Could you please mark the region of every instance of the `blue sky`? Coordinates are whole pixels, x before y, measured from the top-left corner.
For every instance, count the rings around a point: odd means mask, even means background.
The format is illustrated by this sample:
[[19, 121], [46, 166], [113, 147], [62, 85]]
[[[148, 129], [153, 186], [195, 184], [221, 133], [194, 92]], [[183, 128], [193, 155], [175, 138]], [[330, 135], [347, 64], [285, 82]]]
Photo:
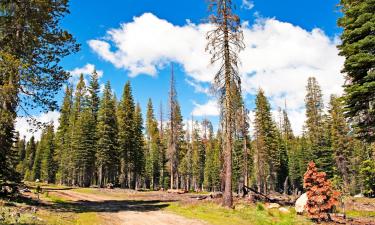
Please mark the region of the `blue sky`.
[[[207, 116], [217, 124], [217, 108], [214, 97], [206, 91], [216, 66], [209, 66], [209, 57], [204, 51], [205, 42], [204, 38], [207, 28], [207, 0], [176, 1], [168, 0], [109, 0], [105, 1], [71, 0], [70, 5], [71, 14], [67, 15], [62, 22], [62, 26], [74, 35], [82, 46], [81, 51], [64, 59], [62, 64], [65, 69], [73, 72], [72, 83], [80, 71], [86, 73], [94, 67], [104, 74], [99, 80], [102, 84], [109, 80], [116, 95], [120, 98], [124, 84], [130, 79], [132, 85], [134, 97], [141, 104], [144, 115], [148, 97], [152, 98], [157, 113], [161, 101], [166, 108], [169, 83], [170, 64], [174, 63], [178, 96], [184, 118], [190, 118], [193, 111], [197, 120]], [[308, 76], [316, 76], [321, 85], [326, 99], [332, 94], [340, 94], [343, 80], [340, 70], [344, 59], [337, 56], [336, 46], [341, 29], [335, 24], [340, 15], [336, 0], [299, 1], [295, 0], [270, 0], [266, 1], [236, 0], [237, 11], [244, 25], [246, 50], [240, 55], [242, 64], [240, 70], [243, 77], [243, 90], [246, 104], [251, 111], [254, 107], [254, 95], [259, 87], [264, 88], [274, 110], [284, 105], [286, 99], [294, 131], [300, 133], [304, 118], [303, 98], [305, 84]], [[59, 114], [50, 112], [37, 115], [41, 120], [56, 120]], [[27, 125], [19, 118], [17, 128], [24, 134]]]

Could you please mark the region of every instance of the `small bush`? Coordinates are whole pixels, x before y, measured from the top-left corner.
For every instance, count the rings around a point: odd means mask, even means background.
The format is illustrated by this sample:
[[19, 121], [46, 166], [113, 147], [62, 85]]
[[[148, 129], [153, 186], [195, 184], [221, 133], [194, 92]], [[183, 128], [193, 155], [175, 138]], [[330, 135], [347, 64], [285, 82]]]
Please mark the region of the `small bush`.
[[314, 162], [310, 162], [308, 165], [307, 171], [304, 175], [304, 188], [306, 189], [307, 193], [308, 200], [306, 206], [305, 206], [309, 217], [314, 220], [319, 222], [322, 221], [326, 221], [330, 219], [328, 213], [331, 212], [338, 203], [338, 197], [340, 196], [340, 192], [333, 190], [331, 182], [326, 178], [326, 173], [322, 172], [318, 172]]
[[256, 209], [258, 211], [264, 211], [265, 209], [263, 205], [264, 204], [258, 203], [257, 202]]

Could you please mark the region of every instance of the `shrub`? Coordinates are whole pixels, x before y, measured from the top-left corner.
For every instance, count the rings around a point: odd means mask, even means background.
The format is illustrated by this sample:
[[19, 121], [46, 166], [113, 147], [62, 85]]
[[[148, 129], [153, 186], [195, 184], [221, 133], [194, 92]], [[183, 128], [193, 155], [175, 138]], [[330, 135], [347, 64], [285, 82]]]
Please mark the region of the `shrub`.
[[328, 213], [331, 212], [338, 203], [338, 199], [340, 192], [333, 190], [331, 182], [327, 180], [325, 172], [318, 172], [315, 163], [311, 161], [308, 165], [307, 171], [304, 175], [304, 187], [306, 190], [308, 199], [307, 203], [305, 207], [309, 217], [313, 220], [320, 222], [321, 221], [326, 221], [330, 219]]
[[360, 172], [360, 174], [363, 180], [364, 189], [363, 192], [367, 197], [375, 197], [375, 161], [371, 160], [366, 160], [361, 163]]

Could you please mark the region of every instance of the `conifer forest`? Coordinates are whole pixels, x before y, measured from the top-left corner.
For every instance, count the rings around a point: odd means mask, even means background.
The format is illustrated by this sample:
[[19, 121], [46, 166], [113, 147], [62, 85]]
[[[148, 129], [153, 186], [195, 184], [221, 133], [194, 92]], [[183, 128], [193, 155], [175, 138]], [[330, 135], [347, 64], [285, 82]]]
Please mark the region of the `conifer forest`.
[[[289, 105], [294, 106], [293, 97], [283, 96], [282, 107], [275, 107], [270, 89], [259, 86], [250, 98], [242, 68], [246, 62], [241, 54], [249, 48], [245, 37], [252, 34], [245, 30], [241, 10], [254, 7], [251, 1], [217, 0], [204, 1], [204, 23], [208, 24], [204, 33], [204, 46], [200, 50], [210, 57], [204, 65], [214, 65], [209, 83], [209, 94], [217, 103], [219, 114], [216, 118], [185, 113], [185, 88], [180, 88], [180, 61], [159, 62], [164, 71], [165, 95], [149, 94], [135, 76], [121, 80], [109, 80], [109, 71], [102, 77], [103, 72], [95, 68], [88, 73], [82, 72], [75, 76], [65, 68], [64, 59], [85, 50], [87, 42], [61, 24], [71, 11], [72, 0], [0, 0], [0, 209], [0, 224], [124, 224], [175, 224], [306, 224], [330, 222], [334, 224], [375, 224], [375, 108], [375, 0], [341, 0], [336, 2], [340, 15], [335, 22], [340, 31], [336, 45], [338, 54], [343, 60], [340, 70], [342, 78], [342, 94], [332, 94], [314, 73], [303, 80], [303, 92], [298, 93], [304, 100], [301, 132], [296, 132], [293, 125], [295, 114], [290, 114]], [[37, 112], [58, 112], [57, 121], [40, 122], [32, 116]], [[16, 125], [20, 117], [26, 118], [33, 130], [19, 130]], [[23, 202], [37, 208], [32, 212], [21, 210], [23, 206], [11, 202]], [[71, 220], [61, 223], [64, 219], [53, 210], [61, 207]], [[306, 192], [306, 199], [301, 212], [296, 207]], [[132, 208], [142, 214], [131, 217]], [[111, 219], [114, 210], [119, 214], [117, 220]], [[132, 26], [124, 24], [122, 30], [130, 30]], [[107, 35], [116, 35], [117, 30], [112, 29]], [[93, 0], [93, 5], [106, 3]], [[120, 62], [115, 61], [116, 68], [121, 68]], [[116, 89], [119, 82], [123, 85], [120, 90]], [[8, 209], [9, 203], [18, 206]], [[161, 210], [167, 214], [156, 215]], [[80, 22], [68, 20], [70, 24]], [[297, 82], [288, 85], [301, 85]], [[45, 205], [53, 204], [52, 209]]]

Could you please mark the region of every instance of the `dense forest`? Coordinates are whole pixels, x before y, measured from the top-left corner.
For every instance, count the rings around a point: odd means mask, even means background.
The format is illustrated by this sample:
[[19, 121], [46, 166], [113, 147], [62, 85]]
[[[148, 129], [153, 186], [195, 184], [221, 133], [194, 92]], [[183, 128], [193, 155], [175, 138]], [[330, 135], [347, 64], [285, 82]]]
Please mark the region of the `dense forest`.
[[[223, 166], [222, 140], [221, 129], [215, 132], [211, 122], [206, 119], [201, 122], [182, 118], [172, 75], [171, 80], [169, 111], [164, 113], [161, 107], [158, 114], [150, 98], [148, 103], [145, 123], [139, 105], [134, 101], [130, 82], [126, 83], [122, 96], [119, 100], [112, 93], [110, 83], [106, 84], [102, 97], [99, 97], [99, 88], [97, 74], [93, 73], [87, 88], [82, 75], [75, 89], [70, 86], [66, 87], [64, 100], [61, 108], [60, 125], [55, 130], [52, 124], [45, 127], [40, 141], [18, 137], [13, 149], [17, 154], [13, 165], [25, 180], [33, 181], [37, 179], [52, 183], [85, 187], [113, 185], [118, 187], [139, 189], [182, 188], [188, 190], [206, 190], [215, 191], [222, 190], [221, 181]], [[266, 193], [272, 191], [291, 193], [302, 189], [302, 179], [309, 161], [314, 160], [319, 168], [326, 172], [337, 188], [347, 193], [371, 193], [372, 175], [368, 169], [371, 163], [372, 151], [371, 146], [354, 138], [349, 124], [344, 117], [342, 98], [333, 95], [327, 108], [322, 103], [323, 94], [315, 78], [311, 77], [307, 80], [305, 101], [307, 118], [302, 136], [294, 136], [286, 109], [280, 109], [276, 118], [272, 117], [270, 105], [262, 88], [257, 95], [254, 121], [249, 121], [248, 110], [244, 107], [241, 95], [236, 99], [243, 110], [238, 111], [235, 120], [233, 163], [233, 190], [241, 191], [241, 185], [256, 187], [261, 192]], [[253, 126], [254, 133], [249, 132], [249, 126]]]
[[[62, 58], [78, 51], [80, 47], [70, 33], [59, 27], [60, 20], [68, 13], [68, 1], [0, 1], [0, 186], [8, 182], [33, 181], [37, 180], [69, 186], [90, 187], [116, 187], [136, 189], [181, 189], [197, 191], [224, 191], [224, 205], [231, 205], [232, 191], [241, 192], [244, 185], [255, 188], [261, 193], [280, 192], [290, 194], [303, 191], [303, 177], [309, 162], [314, 161], [318, 169], [325, 172], [335, 188], [346, 194], [362, 193], [371, 197], [375, 197], [375, 94], [374, 17], [375, 5], [373, 0], [360, 1], [342, 0], [340, 4], [343, 16], [337, 23], [344, 29], [339, 47], [340, 54], [346, 58], [343, 70], [347, 80], [343, 96], [331, 96], [328, 106], [323, 104], [323, 94], [316, 78], [310, 77], [306, 82], [305, 102], [306, 120], [301, 135], [294, 135], [288, 115], [287, 104], [274, 116], [266, 93], [260, 88], [255, 98], [255, 109], [246, 109], [241, 90], [241, 81], [238, 69], [238, 54], [244, 47], [239, 18], [234, 14], [232, 1], [210, 1], [210, 9], [214, 15], [209, 18], [215, 29], [207, 34], [208, 43], [207, 48], [212, 54], [212, 61], [222, 65], [216, 75], [212, 85], [218, 94], [221, 113], [218, 129], [214, 130], [212, 122], [206, 119], [183, 118], [176, 88], [174, 72], [171, 68], [169, 95], [163, 103], [148, 101], [147, 109], [144, 113], [133, 96], [131, 83], [127, 82], [120, 97], [115, 96], [108, 81], [101, 94], [97, 72], [93, 73], [87, 85], [82, 74], [76, 85], [68, 84], [69, 74], [59, 65]], [[15, 131], [14, 124], [18, 114], [36, 108], [60, 111], [59, 126], [55, 127], [51, 124], [38, 124], [43, 131], [40, 140], [33, 137], [27, 140]], [[63, 103], [57, 103], [53, 97], [65, 88]], [[251, 122], [249, 116], [250, 110], [255, 115]]]

